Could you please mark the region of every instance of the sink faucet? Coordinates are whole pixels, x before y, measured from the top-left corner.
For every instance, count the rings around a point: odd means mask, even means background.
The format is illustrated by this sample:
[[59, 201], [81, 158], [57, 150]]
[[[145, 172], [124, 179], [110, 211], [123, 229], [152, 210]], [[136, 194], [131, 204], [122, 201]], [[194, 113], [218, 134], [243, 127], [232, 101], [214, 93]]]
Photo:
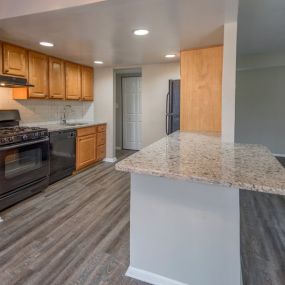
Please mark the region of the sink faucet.
[[71, 105], [65, 105], [63, 109], [63, 113], [61, 119], [61, 124], [66, 125], [67, 123], [67, 108], [70, 108], [71, 111], [72, 107]]

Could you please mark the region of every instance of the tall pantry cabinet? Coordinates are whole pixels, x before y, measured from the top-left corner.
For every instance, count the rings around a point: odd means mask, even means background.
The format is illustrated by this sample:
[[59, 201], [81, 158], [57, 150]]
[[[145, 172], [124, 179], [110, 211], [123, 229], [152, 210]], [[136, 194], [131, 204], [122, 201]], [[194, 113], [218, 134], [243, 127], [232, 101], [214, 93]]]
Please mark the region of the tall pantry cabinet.
[[189, 50], [181, 52], [181, 86], [180, 117], [180, 130], [185, 131], [214, 132], [221, 133], [222, 80], [223, 54], [223, 46], [216, 46], [213, 47]]

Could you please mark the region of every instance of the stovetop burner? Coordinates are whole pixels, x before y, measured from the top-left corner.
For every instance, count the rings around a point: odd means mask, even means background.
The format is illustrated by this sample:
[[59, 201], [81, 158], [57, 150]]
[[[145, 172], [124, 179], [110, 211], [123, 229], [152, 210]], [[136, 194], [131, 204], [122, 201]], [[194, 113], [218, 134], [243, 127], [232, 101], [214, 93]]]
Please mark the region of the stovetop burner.
[[22, 126], [24, 127], [15, 126], [17, 127], [10, 127], [0, 128], [0, 136], [12, 135], [17, 134], [22, 134], [37, 131], [42, 129], [38, 127], [28, 127]]
[[6, 127], [0, 128], [0, 146], [3, 145], [22, 142], [23, 141], [38, 139], [49, 136], [48, 135], [48, 130], [44, 128], [34, 127], [19, 126], [16, 126], [12, 127]]

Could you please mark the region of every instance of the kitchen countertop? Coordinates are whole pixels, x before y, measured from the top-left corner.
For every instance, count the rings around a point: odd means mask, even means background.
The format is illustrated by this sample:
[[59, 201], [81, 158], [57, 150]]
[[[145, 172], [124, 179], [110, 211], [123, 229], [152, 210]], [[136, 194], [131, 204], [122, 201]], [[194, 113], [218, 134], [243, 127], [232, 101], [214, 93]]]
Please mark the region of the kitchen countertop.
[[78, 122], [78, 125], [72, 125], [74, 126], [67, 125], [63, 125], [59, 123], [55, 122], [45, 122], [35, 123], [21, 124], [25, 126], [36, 127], [47, 128], [49, 132], [62, 130], [75, 129], [83, 128], [96, 125], [106, 124], [106, 122], [90, 121], [71, 121], [67, 123], [77, 124]]
[[178, 131], [156, 142], [116, 164], [116, 170], [136, 173], [191, 181], [212, 184], [218, 184], [223, 186], [243, 189], [261, 192], [285, 195], [285, 170], [273, 155], [267, 147], [261, 145], [230, 143], [223, 143], [218, 135], [211, 134], [207, 134]]

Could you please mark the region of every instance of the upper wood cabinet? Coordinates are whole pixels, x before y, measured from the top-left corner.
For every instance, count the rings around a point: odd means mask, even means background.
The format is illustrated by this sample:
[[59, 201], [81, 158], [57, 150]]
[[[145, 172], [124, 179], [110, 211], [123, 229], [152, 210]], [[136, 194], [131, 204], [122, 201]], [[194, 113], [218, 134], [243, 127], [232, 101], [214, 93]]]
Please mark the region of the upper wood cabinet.
[[25, 77], [34, 87], [13, 89], [13, 98], [17, 100], [26, 100], [30, 98], [47, 99], [59, 99], [93, 101], [94, 99], [94, 71], [92, 67], [84, 66], [74, 63], [65, 61], [61, 59], [50, 56], [7, 43], [0, 42], [0, 74], [19, 77]]
[[65, 97], [65, 80], [64, 61], [53, 57], [49, 57], [49, 98], [54, 99], [64, 99]]
[[48, 58], [45, 54], [29, 51], [28, 57], [29, 59], [29, 82], [34, 85], [34, 87], [30, 87], [29, 90], [29, 98], [47, 98], [48, 96]]
[[14, 76], [25, 77], [27, 77], [28, 62], [27, 57], [27, 50], [23, 48], [9, 44], [3, 43], [3, 49], [2, 53], [3, 59], [3, 74]]
[[93, 101], [94, 98], [93, 95], [94, 90], [93, 92], [94, 83], [93, 85], [94, 77], [94, 72], [93, 68], [85, 66], [82, 66], [81, 69], [82, 90], [82, 100], [87, 101]]
[[66, 99], [71, 100], [80, 100], [81, 98], [81, 69], [80, 65], [74, 63], [66, 62], [65, 65], [66, 88]]
[[222, 79], [223, 53], [223, 46], [217, 46], [219, 47], [214, 47], [190, 50], [181, 52], [181, 89], [180, 112], [180, 129], [184, 131], [196, 131], [221, 132], [221, 111]]

